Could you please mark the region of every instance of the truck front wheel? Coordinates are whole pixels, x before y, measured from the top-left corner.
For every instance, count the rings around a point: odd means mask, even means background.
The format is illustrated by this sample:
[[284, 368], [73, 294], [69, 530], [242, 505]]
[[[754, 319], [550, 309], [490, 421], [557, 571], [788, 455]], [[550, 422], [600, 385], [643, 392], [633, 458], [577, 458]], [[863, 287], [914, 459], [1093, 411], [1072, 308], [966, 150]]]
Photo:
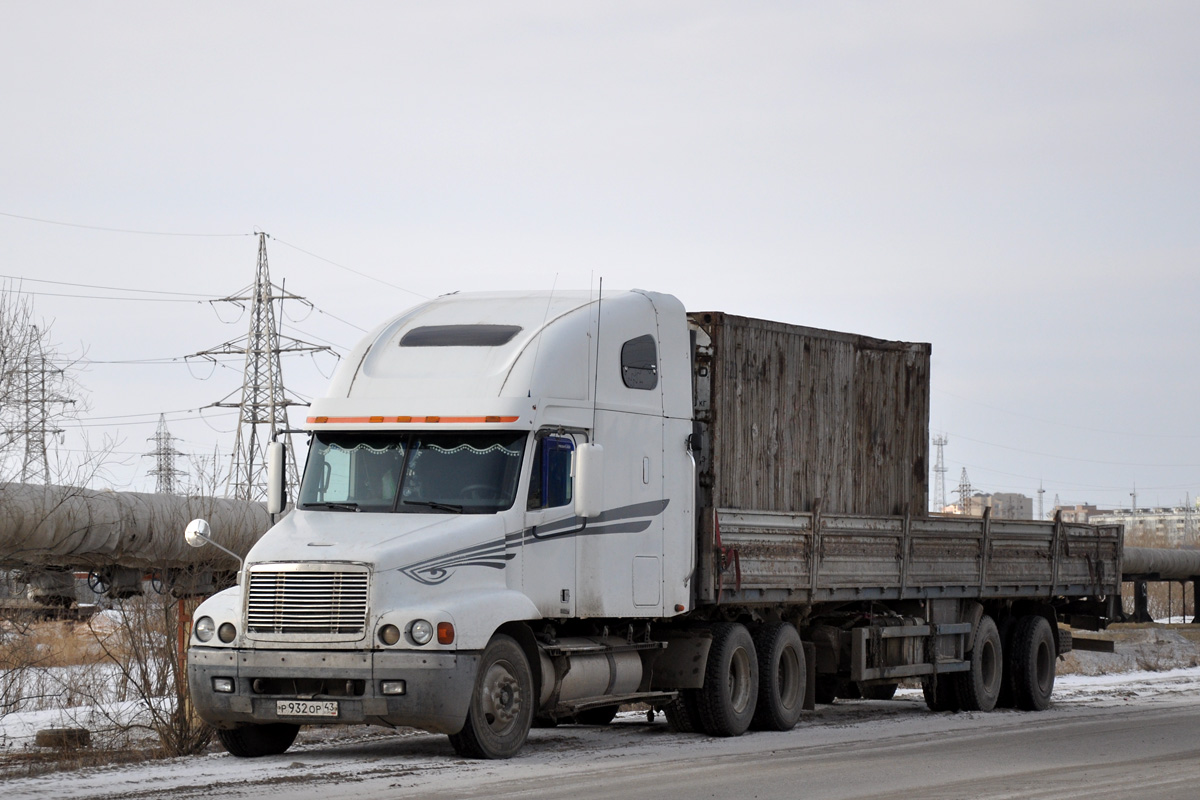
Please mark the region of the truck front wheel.
[[748, 729], [755, 713], [758, 690], [758, 661], [753, 640], [745, 626], [738, 623], [718, 623], [712, 626], [713, 640], [707, 661], [703, 688], [699, 690], [698, 701], [701, 722], [706, 733], [713, 736], [740, 736]]
[[299, 725], [287, 723], [272, 723], [268, 724], [253, 724], [227, 730], [218, 729], [216, 733], [218, 740], [231, 755], [242, 758], [254, 758], [285, 753], [294, 741], [299, 731]]
[[450, 742], [458, 754], [469, 758], [492, 759], [509, 758], [517, 753], [525, 742], [533, 720], [535, 698], [531, 671], [525, 653], [516, 641], [502, 634], [494, 637], [483, 652], [465, 724], [460, 733], [449, 735]]
[[804, 702], [806, 682], [806, 667], [802, 642], [794, 626], [784, 621], [765, 624], [755, 632], [754, 642], [758, 657], [759, 688], [756, 708], [751, 727], [760, 730], [788, 731], [798, 723]]

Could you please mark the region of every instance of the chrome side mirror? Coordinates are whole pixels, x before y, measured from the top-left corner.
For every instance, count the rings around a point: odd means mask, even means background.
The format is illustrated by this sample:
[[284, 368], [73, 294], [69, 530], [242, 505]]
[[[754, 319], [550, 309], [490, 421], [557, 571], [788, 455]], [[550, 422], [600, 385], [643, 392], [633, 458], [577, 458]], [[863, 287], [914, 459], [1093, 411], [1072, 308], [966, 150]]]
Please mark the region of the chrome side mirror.
[[202, 547], [206, 544], [210, 544], [237, 560], [240, 566], [244, 569], [244, 559], [236, 553], [213, 540], [211, 536], [211, 529], [209, 523], [203, 519], [195, 519], [188, 524], [184, 533], [185, 540], [191, 547]]

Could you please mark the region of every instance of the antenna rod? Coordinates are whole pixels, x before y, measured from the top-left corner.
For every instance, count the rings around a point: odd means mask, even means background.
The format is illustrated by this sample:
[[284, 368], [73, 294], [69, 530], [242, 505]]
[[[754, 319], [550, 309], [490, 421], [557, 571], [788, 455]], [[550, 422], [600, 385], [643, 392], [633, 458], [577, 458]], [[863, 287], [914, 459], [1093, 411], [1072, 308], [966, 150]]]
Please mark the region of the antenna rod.
[[601, 276], [599, 283], [599, 289], [597, 309], [596, 363], [595, 367], [593, 389], [593, 410], [592, 439], [594, 443], [595, 437], [598, 396], [598, 378], [600, 355], [600, 336], [602, 316], [603, 277]]

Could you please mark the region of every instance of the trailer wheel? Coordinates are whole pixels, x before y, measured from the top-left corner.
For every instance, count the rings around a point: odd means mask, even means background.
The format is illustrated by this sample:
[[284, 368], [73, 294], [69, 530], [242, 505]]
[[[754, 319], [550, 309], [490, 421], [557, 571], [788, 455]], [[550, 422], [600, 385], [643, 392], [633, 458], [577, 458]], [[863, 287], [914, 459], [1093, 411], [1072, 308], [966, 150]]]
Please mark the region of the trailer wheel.
[[1028, 615], [1018, 621], [1014, 630], [1012, 652], [1008, 665], [1012, 673], [1012, 682], [1016, 707], [1025, 710], [1044, 710], [1049, 707], [1055, 676], [1056, 645], [1053, 631], [1048, 621], [1040, 615]]
[[517, 753], [525, 742], [532, 723], [534, 708], [533, 680], [527, 658], [518, 643], [509, 636], [501, 634], [494, 637], [483, 652], [466, 720], [462, 730], [448, 737], [457, 754], [470, 758], [491, 759], [509, 758]]
[[1013, 636], [1015, 625], [1015, 619], [1010, 615], [1003, 618], [997, 624], [1004, 656], [1004, 666], [999, 696], [996, 703], [995, 708], [1007, 709], [1016, 707], [1012, 662], [1013, 644]]
[[758, 690], [758, 663], [753, 640], [745, 626], [738, 623], [718, 623], [713, 626], [713, 640], [707, 661], [703, 688], [698, 693], [699, 716], [705, 732], [713, 736], [729, 737], [742, 735], [749, 727], [755, 713]]
[[959, 675], [956, 682], [960, 693], [960, 704], [963, 710], [987, 712], [993, 710], [1001, 692], [1004, 671], [1003, 650], [998, 628], [990, 616], [983, 615], [976, 626], [973, 647], [970, 658], [970, 670]]
[[758, 657], [758, 672], [759, 680], [757, 702], [751, 725], [755, 730], [790, 731], [798, 721], [803, 707], [806, 684], [806, 667], [802, 642], [794, 626], [783, 621], [760, 626], [753, 638]]
[[217, 729], [216, 733], [218, 740], [231, 755], [242, 758], [253, 758], [281, 754], [288, 750], [298, 734], [300, 725], [288, 723], [272, 723], [268, 724], [251, 724], [228, 730]]
[[698, 704], [696, 698], [697, 690], [684, 689], [680, 690], [676, 698], [662, 708], [670, 727], [677, 732], [686, 733], [700, 732], [702, 728], [699, 719]]
[[946, 711], [955, 712], [961, 710], [959, 695], [957, 684], [959, 673], [943, 673], [937, 676], [924, 676], [922, 683], [923, 695], [929, 710], [936, 712]]

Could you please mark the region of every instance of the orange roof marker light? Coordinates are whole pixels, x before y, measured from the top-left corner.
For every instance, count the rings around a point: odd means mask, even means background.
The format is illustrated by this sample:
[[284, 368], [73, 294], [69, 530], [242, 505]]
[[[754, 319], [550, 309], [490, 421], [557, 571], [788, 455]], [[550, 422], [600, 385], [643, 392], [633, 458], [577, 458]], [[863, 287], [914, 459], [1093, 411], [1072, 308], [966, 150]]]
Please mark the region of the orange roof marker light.
[[321, 416], [309, 417], [305, 420], [310, 424], [359, 424], [400, 423], [451, 424], [511, 423], [519, 421], [519, 416], [497, 416], [493, 415], [483, 416], [457, 417], [431, 416], [420, 417], [404, 416], [389, 417], [374, 415], [376, 416], [346, 417], [337, 417]]

